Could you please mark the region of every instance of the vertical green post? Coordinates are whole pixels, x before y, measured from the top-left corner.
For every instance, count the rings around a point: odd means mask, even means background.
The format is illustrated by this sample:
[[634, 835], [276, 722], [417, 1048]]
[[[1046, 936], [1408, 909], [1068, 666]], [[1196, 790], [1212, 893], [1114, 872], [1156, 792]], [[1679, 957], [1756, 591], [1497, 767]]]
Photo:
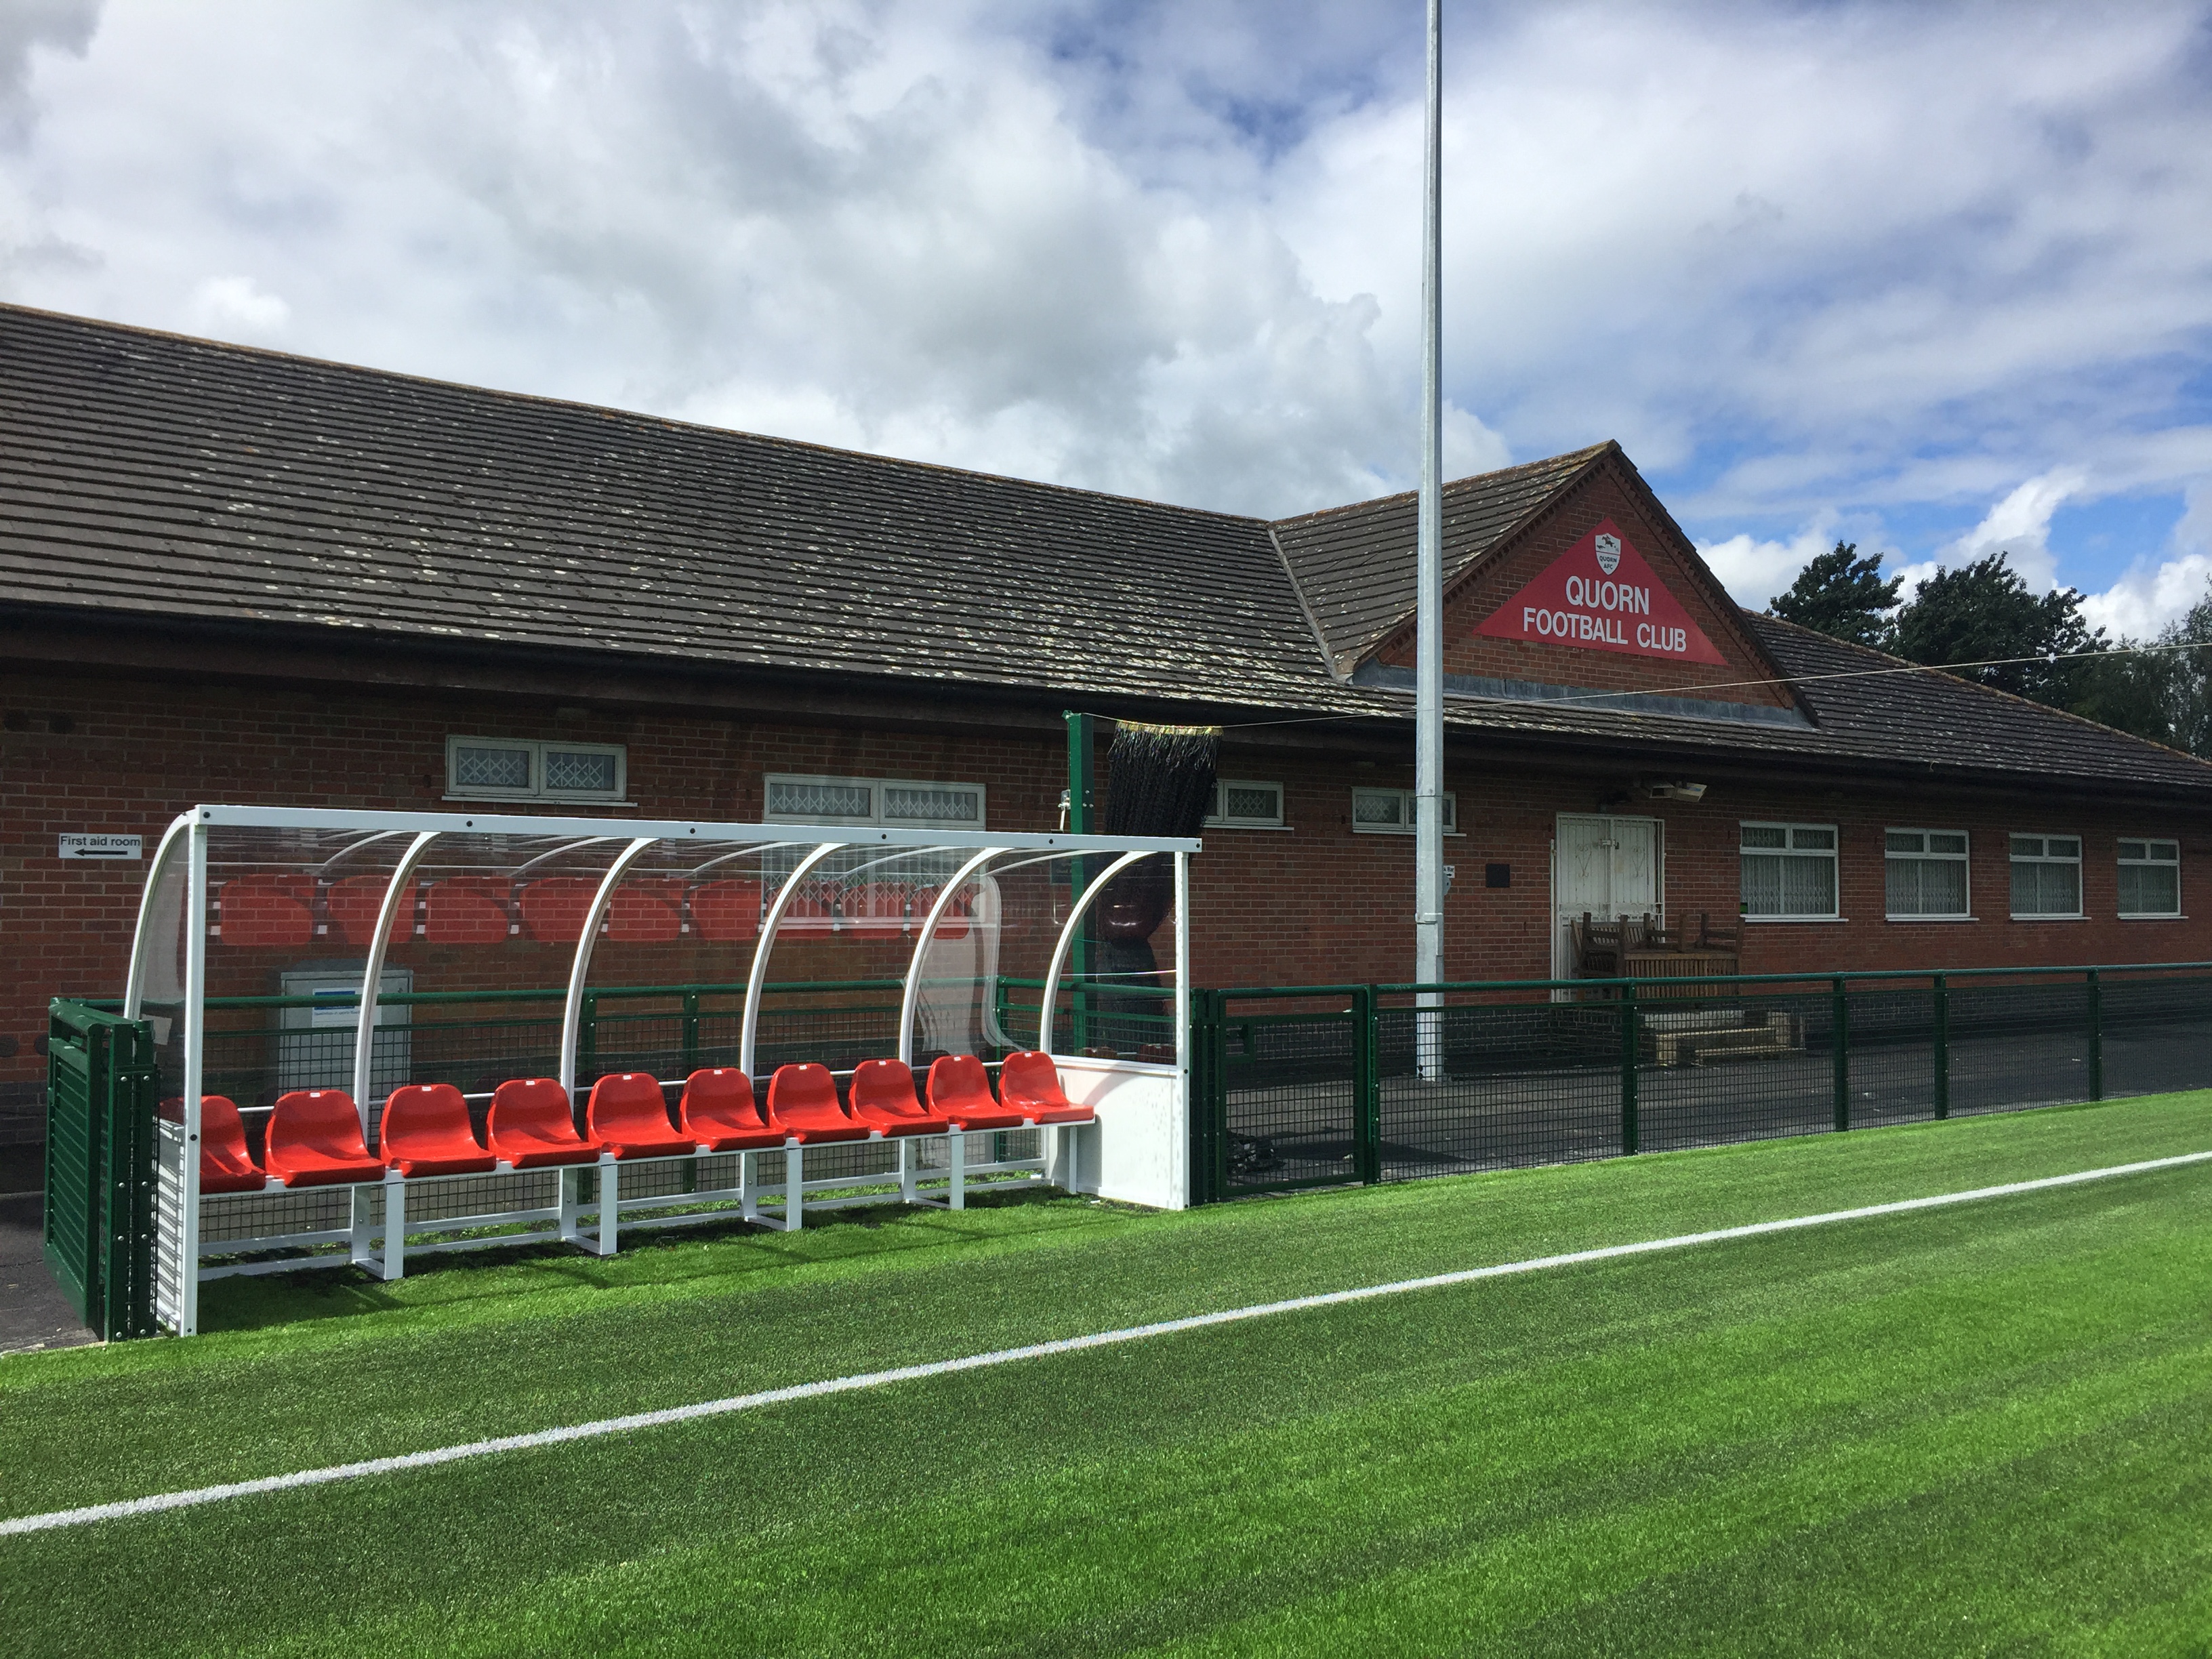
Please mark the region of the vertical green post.
[[1944, 975], [1933, 975], [1933, 1073], [1935, 1115], [1938, 1120], [1947, 1119], [1949, 1114], [1948, 1021], [1948, 986]]
[[2104, 1098], [2104, 1065], [2102, 1018], [2102, 989], [2099, 970], [2092, 969], [2087, 970], [2088, 1039], [2089, 1099], [2099, 1102]]
[[[1063, 710], [1068, 744], [1067, 830], [1069, 834], [1087, 835], [1095, 833], [1095, 716], [1081, 711]], [[1087, 927], [1078, 929], [1070, 951], [1070, 975], [1072, 981], [1072, 1045], [1078, 1053], [1088, 1046], [1089, 1032], [1087, 983], [1091, 966]], [[1086, 859], [1077, 858], [1070, 863], [1071, 903], [1080, 899], [1087, 884]], [[1053, 1010], [1046, 1007], [1040, 1012], [1040, 1048], [1050, 1050]]]
[[597, 1023], [597, 994], [586, 990], [581, 999], [576, 1074], [579, 1091], [583, 1091], [598, 1075], [596, 1048]]
[[1640, 1021], [1633, 981], [1624, 983], [1620, 1001], [1622, 1045], [1620, 1088], [1623, 1152], [1632, 1155], [1639, 1150], [1638, 1092], [1640, 1058]]
[[1371, 985], [1359, 988], [1354, 994], [1352, 1010], [1355, 1119], [1355, 1170], [1362, 1183], [1373, 1184], [1380, 1181], [1380, 1137], [1379, 1019], [1376, 990]]
[[1850, 1083], [1848, 981], [1840, 975], [1832, 981], [1832, 1029], [1833, 1108], [1833, 1127], [1839, 1133], [1850, 1128]]
[[1225, 994], [1218, 990], [1194, 987], [1190, 994], [1189, 1158], [1190, 1202], [1194, 1205], [1217, 1201], [1226, 1195], [1225, 1097], [1222, 1014]]

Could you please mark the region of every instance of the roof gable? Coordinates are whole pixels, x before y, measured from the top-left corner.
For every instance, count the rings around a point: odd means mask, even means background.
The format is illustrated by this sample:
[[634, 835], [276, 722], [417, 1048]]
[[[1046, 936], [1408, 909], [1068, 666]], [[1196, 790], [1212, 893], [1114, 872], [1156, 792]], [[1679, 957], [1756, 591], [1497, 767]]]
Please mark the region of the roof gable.
[[[1418, 496], [1408, 492], [1278, 521], [1272, 527], [1275, 546], [1298, 590], [1332, 673], [1344, 680], [1408, 619], [1417, 601], [1414, 556]], [[1617, 446], [1608, 444], [1451, 482], [1443, 489], [1443, 567], [1447, 587]]]

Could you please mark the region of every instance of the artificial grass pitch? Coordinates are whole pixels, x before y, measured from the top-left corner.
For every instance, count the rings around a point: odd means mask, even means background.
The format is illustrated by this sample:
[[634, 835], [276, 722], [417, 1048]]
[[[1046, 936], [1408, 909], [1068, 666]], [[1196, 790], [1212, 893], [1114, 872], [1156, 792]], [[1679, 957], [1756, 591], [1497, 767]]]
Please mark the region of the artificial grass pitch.
[[[0, 1626], [10, 1651], [988, 1653], [2203, 1652], [2212, 1613], [2212, 1170], [2201, 1167], [1353, 1304], [598, 1440], [0, 1541]], [[682, 1237], [605, 1261], [570, 1255], [435, 1270], [390, 1287], [328, 1275], [208, 1285], [204, 1338], [0, 1359], [0, 1514], [19, 1515], [410, 1450], [1386, 1279], [2083, 1170], [2212, 1147], [2212, 1096], [2191, 1095], [1148, 1215], [1072, 1199], [838, 1221], [799, 1236]]]

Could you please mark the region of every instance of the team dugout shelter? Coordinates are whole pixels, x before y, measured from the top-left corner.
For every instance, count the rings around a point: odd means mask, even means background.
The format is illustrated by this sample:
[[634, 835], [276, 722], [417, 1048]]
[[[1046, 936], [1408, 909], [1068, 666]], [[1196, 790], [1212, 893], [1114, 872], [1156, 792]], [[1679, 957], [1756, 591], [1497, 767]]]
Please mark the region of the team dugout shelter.
[[[657, 824], [755, 825], [763, 836], [918, 836], [959, 848], [1088, 830], [1103, 758], [1070, 743], [1068, 714], [1224, 728], [1215, 805], [1188, 866], [1188, 983], [1209, 987], [1401, 981], [1410, 974], [1415, 500], [1405, 494], [1269, 519], [1199, 510], [407, 376], [14, 307], [0, 307], [0, 1139], [40, 1133], [40, 1042], [51, 996], [119, 997], [149, 865], [172, 822], [202, 803], [351, 814], [418, 813], [598, 826], [599, 860]], [[1452, 483], [1444, 489], [1447, 972], [1455, 982], [1573, 976], [1583, 917], [1704, 943], [1703, 963], [1753, 974], [2212, 959], [2210, 766], [2090, 722], [1798, 629], [1735, 604], [1618, 443], [1600, 443]], [[393, 998], [495, 988], [565, 998], [578, 947], [521, 859], [419, 888], [473, 899], [478, 944], [436, 944], [427, 907], [379, 969]], [[331, 1019], [356, 1018], [371, 951], [346, 860], [391, 856], [294, 848], [263, 873], [313, 879], [288, 929], [240, 937], [220, 890], [204, 946], [234, 994], [334, 1000]], [[778, 936], [773, 983], [901, 983], [913, 960], [915, 918], [846, 915], [842, 898], [818, 927]], [[697, 882], [657, 939], [610, 939], [627, 983], [745, 988]], [[295, 1042], [234, 1103], [249, 1115], [301, 1085], [349, 1086]], [[1036, 938], [1065, 922], [1074, 885], [1040, 878], [1005, 902]], [[896, 1056], [875, 1034], [822, 1060]], [[422, 1003], [408, 1006], [414, 1052], [432, 1041]]]
[[[201, 805], [173, 820], [147, 869], [121, 1012], [151, 1023], [161, 1079], [176, 1080], [156, 1126], [153, 1307], [165, 1329], [196, 1334], [199, 1284], [222, 1276], [353, 1263], [398, 1279], [412, 1252], [566, 1241], [612, 1255], [624, 1225], [750, 1220], [799, 1229], [807, 1208], [890, 1202], [963, 1207], [971, 1182], [1036, 1182], [1164, 1208], [1188, 1200], [1188, 841], [787, 826]], [[363, 952], [359, 975], [323, 1005], [256, 996], [270, 956], [305, 950], [330, 928]], [[778, 944], [811, 938], [818, 953], [905, 957], [891, 1005], [854, 997], [865, 978], [787, 985], [770, 978]], [[512, 983], [507, 904], [533, 939], [567, 957], [556, 1005]], [[725, 994], [655, 983], [666, 950], [688, 934]], [[1150, 967], [1092, 972], [1084, 961], [1097, 911], [1107, 938], [1139, 939]]]

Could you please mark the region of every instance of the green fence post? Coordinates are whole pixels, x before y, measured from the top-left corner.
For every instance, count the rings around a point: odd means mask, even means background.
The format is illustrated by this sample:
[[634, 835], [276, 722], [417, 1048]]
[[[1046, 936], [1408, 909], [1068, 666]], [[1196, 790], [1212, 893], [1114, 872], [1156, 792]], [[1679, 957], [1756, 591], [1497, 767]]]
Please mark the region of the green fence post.
[[1933, 975], [1933, 1054], [1935, 1115], [1938, 1121], [1947, 1119], [1949, 1114], [1949, 1066], [1948, 1018], [1948, 988], [1945, 975]]
[[105, 1170], [103, 1335], [111, 1341], [154, 1334], [153, 1279], [155, 1159], [154, 1131], [159, 1094], [158, 1066], [149, 1024], [117, 1020], [112, 1029]]
[[701, 1025], [700, 1012], [701, 995], [696, 988], [683, 993], [682, 1009], [682, 1033], [683, 1069], [686, 1077], [699, 1067], [700, 1035]]
[[1623, 985], [1620, 1003], [1622, 1044], [1620, 1091], [1623, 1151], [1632, 1155], [1639, 1150], [1638, 1091], [1640, 1058], [1640, 1023], [1633, 981]]
[[1225, 1194], [1225, 1152], [1223, 1118], [1225, 1114], [1225, 1091], [1222, 1086], [1223, 1071], [1221, 1011], [1224, 999], [1221, 991], [1194, 987], [1191, 994], [1190, 1067], [1190, 1202], [1194, 1206], [1219, 1200]]
[[1371, 1185], [1380, 1181], [1380, 1105], [1378, 998], [1374, 987], [1365, 986], [1354, 992], [1352, 1008], [1356, 1134], [1356, 1170], [1360, 1182]]
[[2086, 972], [2088, 1009], [2088, 1039], [2089, 1099], [2100, 1102], [2104, 1097], [2104, 1073], [2101, 984], [2099, 971], [2093, 968]]
[[1850, 1125], [1849, 1015], [1847, 982], [1844, 977], [1838, 975], [1832, 982], [1832, 1003], [1833, 1119], [1836, 1132], [1848, 1131]]

